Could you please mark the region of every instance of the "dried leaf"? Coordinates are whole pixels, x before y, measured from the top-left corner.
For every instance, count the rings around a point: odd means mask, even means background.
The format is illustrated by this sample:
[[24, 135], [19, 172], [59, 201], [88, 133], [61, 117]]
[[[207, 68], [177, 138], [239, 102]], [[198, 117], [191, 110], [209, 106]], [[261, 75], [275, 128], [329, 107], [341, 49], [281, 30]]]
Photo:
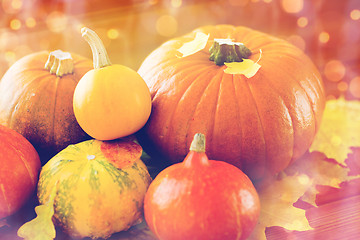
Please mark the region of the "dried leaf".
[[36, 205], [35, 210], [37, 217], [21, 226], [18, 230], [17, 235], [22, 238], [26, 240], [53, 240], [56, 236], [56, 232], [55, 227], [53, 223], [52, 218], [54, 214], [54, 201], [56, 194], [56, 187], [49, 196], [49, 200], [46, 204], [37, 206]]
[[334, 187], [338, 187], [340, 183], [348, 178], [348, 172], [349, 170], [335, 161], [326, 157], [323, 153], [315, 152], [310, 152], [312, 153], [307, 153], [286, 169], [285, 172], [289, 175], [298, 176], [299, 180], [304, 183], [311, 182], [311, 184], [304, 195], [300, 199], [314, 206], [315, 202], [316, 195], [318, 192], [316, 188], [317, 185], [326, 185]]
[[351, 152], [350, 147], [355, 147], [360, 146], [360, 105], [360, 101], [347, 101], [343, 98], [335, 100], [330, 100], [327, 102], [322, 121], [319, 131], [316, 136], [313, 143], [310, 148], [310, 151], [317, 151], [325, 153], [328, 158], [332, 158], [343, 164], [348, 154]]
[[284, 176], [281, 180], [277, 180], [271, 183], [267, 186], [258, 190], [261, 204], [261, 210], [258, 224], [249, 239], [258, 240], [266, 239], [265, 232], [265, 228], [273, 226], [280, 226], [288, 230], [306, 231], [311, 229], [311, 228], [305, 215], [305, 210], [292, 206], [305, 192], [311, 184], [311, 182], [303, 183], [298, 176]]
[[194, 40], [185, 43], [177, 50], [183, 55], [180, 57], [186, 57], [190, 55], [194, 54], [204, 49], [206, 45], [210, 35], [208, 34], [207, 36], [206, 34], [201, 32], [197, 32]]
[[262, 52], [260, 48], [260, 54], [259, 58], [255, 63], [253, 60], [249, 59], [243, 59], [243, 61], [241, 62], [236, 62], [224, 63], [227, 67], [224, 71], [225, 73], [230, 74], [242, 74], [249, 78], [253, 77], [258, 71], [260, 69], [261, 65], [258, 64], [258, 63], [261, 58], [261, 56]]

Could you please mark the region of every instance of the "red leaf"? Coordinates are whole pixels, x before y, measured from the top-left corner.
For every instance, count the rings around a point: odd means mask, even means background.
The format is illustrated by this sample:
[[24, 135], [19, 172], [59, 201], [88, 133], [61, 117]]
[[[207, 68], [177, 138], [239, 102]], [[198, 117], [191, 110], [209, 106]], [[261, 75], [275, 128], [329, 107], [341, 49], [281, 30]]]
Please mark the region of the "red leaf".
[[350, 148], [352, 152], [353, 153], [348, 154], [347, 158], [345, 161], [350, 171], [348, 173], [349, 176], [355, 176], [360, 174], [360, 147], [352, 147]]
[[360, 195], [360, 178], [357, 178], [346, 182], [342, 182], [338, 188], [328, 186], [320, 185], [317, 186], [317, 189], [319, 192], [316, 197], [315, 203], [319, 206], [320, 206], [331, 202], [340, 200], [354, 196], [359, 195]]

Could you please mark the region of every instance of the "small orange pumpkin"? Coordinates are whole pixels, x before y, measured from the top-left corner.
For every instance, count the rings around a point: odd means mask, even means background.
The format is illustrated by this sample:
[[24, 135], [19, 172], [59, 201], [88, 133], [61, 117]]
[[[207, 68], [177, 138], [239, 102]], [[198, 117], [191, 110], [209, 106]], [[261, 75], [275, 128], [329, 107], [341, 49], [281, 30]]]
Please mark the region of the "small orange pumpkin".
[[75, 118], [72, 107], [72, 99], [74, 90], [78, 81], [86, 72], [92, 68], [92, 64], [91, 60], [75, 54], [65, 53], [58, 50], [51, 53], [44, 51], [31, 54], [20, 59], [11, 66], [0, 81], [0, 123], [18, 132], [30, 141], [45, 161], [58, 152], [70, 144], [79, 142], [88, 138], [87, 134], [80, 128]]
[[[280, 172], [308, 149], [319, 127], [324, 109], [325, 101], [322, 79], [317, 69], [310, 59], [300, 50], [286, 41], [249, 28], [226, 25], [201, 27], [186, 35], [168, 41], [152, 52], [144, 61], [138, 71], [149, 86], [152, 98], [152, 113], [146, 126], [139, 136], [144, 147], [155, 149], [173, 162], [179, 162], [185, 157], [193, 136], [197, 131], [207, 135], [208, 143], [206, 151], [209, 158], [223, 160], [235, 165], [240, 168], [253, 179], [257, 179]], [[241, 74], [228, 74], [224, 72], [226, 66], [210, 60], [210, 48], [215, 38], [225, 39], [243, 43], [252, 54], [248, 58], [262, 66], [253, 77], [248, 78]], [[185, 57], [180, 57], [179, 49], [186, 43], [192, 41], [198, 32], [210, 35], [204, 49]], [[219, 51], [215, 57], [228, 54], [226, 51]]]

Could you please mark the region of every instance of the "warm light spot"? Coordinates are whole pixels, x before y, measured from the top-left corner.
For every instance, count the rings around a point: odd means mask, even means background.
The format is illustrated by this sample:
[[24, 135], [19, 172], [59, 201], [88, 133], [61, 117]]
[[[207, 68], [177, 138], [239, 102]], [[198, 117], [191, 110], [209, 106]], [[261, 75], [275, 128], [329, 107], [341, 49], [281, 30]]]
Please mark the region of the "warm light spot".
[[359, 9], [355, 9], [351, 11], [350, 16], [352, 20], [359, 20], [360, 18], [360, 10]]
[[4, 56], [6, 61], [10, 64], [8, 65], [12, 65], [16, 60], [16, 54], [12, 51], [6, 51]]
[[156, 22], [156, 29], [159, 34], [166, 37], [170, 37], [174, 35], [177, 31], [178, 25], [177, 21], [173, 16], [167, 15], [162, 15], [164, 16], [159, 17], [157, 21]]
[[88, 155], [87, 158], [88, 160], [92, 160], [95, 159], [95, 155]]
[[300, 17], [297, 21], [297, 25], [302, 28], [306, 27], [308, 24], [308, 19], [305, 17]]
[[119, 37], [119, 33], [118, 30], [114, 29], [110, 29], [107, 31], [107, 35], [109, 39], [115, 39]]
[[67, 24], [68, 20], [65, 14], [61, 12], [57, 11], [53, 11], [55, 12], [52, 12], [47, 16], [46, 21], [47, 27], [48, 27], [50, 31], [58, 33], [63, 31], [67, 28]]
[[304, 4], [304, 1], [302, 0], [282, 0], [282, 6], [285, 12], [292, 13], [296, 13], [300, 12], [303, 8]]
[[326, 97], [326, 101], [335, 100], [336, 98], [337, 97], [333, 95], [329, 95], [327, 96]]
[[350, 93], [355, 97], [360, 98], [360, 76], [358, 76], [354, 78], [350, 81], [349, 89]]
[[17, 30], [21, 28], [21, 24], [22, 25], [20, 20], [18, 19], [14, 19], [10, 21], [10, 28], [13, 30]]
[[13, 9], [17, 10], [21, 9], [21, 8], [23, 4], [22, 0], [12, 0], [11, 5]]
[[337, 86], [338, 90], [341, 92], [345, 92], [348, 88], [348, 83], [347, 83], [343, 81], [342, 81], [338, 83]]
[[148, 1], [150, 5], [154, 5], [158, 3], [158, 0], [150, 0]]
[[10, 14], [14, 14], [18, 13], [21, 9], [22, 5], [22, 1], [20, 0], [2, 0], [1, 3], [1, 5], [5, 13]]
[[182, 0], [171, 0], [171, 6], [175, 8], [177, 8], [181, 7], [182, 3]]
[[262, 0], [266, 3], [271, 3], [273, 1], [271, 0]]
[[342, 62], [341, 62], [337, 60], [332, 60], [327, 63], [326, 64], [324, 68], [324, 73], [326, 77], [329, 81], [336, 82], [340, 81], [344, 76], [346, 72], [346, 69]]
[[25, 23], [28, 28], [32, 28], [36, 26], [36, 20], [34, 18], [30, 17], [26, 19]]
[[305, 185], [309, 184], [310, 180], [310, 179], [306, 174], [302, 174], [298, 176], [298, 182], [303, 185]]
[[304, 51], [306, 46], [306, 42], [305, 41], [301, 36], [297, 35], [293, 35], [291, 36], [287, 39], [287, 40], [294, 45], [300, 49]]
[[248, 5], [249, 1], [250, 0], [229, 0], [229, 4], [233, 6], [237, 6], [244, 7], [247, 5]]
[[321, 43], [327, 43], [329, 41], [330, 37], [329, 33], [325, 32], [322, 32], [320, 33], [318, 38]]

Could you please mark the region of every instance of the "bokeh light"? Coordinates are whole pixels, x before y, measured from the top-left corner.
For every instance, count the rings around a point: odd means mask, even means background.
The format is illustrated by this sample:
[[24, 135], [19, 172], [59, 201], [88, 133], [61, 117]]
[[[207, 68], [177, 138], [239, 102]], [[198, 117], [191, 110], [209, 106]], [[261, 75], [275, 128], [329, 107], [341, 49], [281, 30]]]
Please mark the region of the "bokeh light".
[[344, 92], [347, 91], [348, 87], [348, 83], [343, 81], [342, 81], [338, 83], [337, 86], [337, 87], [340, 92]]
[[1, 5], [3, 9], [6, 14], [14, 14], [18, 13], [21, 9], [23, 4], [22, 0], [2, 0], [1, 3]]
[[112, 39], [117, 39], [119, 36], [119, 31], [116, 29], [111, 28], [111, 30], [110, 28], [107, 32], [107, 36], [108, 38], [114, 40]]
[[169, 37], [173, 36], [177, 31], [178, 25], [177, 21], [173, 16], [169, 15], [161, 15], [156, 22], [156, 29], [159, 35], [160, 34], [162, 36]]
[[46, 20], [46, 24], [49, 30], [56, 33], [59, 33], [65, 30], [67, 27], [68, 18], [67, 17], [64, 13], [57, 11], [53, 11], [47, 16]]
[[351, 94], [355, 97], [360, 98], [360, 76], [357, 76], [351, 80], [349, 86], [349, 90]]
[[308, 24], [308, 18], [306, 17], [300, 17], [299, 19], [298, 17], [297, 24], [298, 26], [302, 28], [306, 27]]
[[330, 40], [330, 36], [328, 32], [324, 32], [324, 31], [320, 33], [318, 38], [320, 43], [326, 43]]
[[304, 5], [304, 1], [302, 0], [282, 0], [281, 2], [283, 10], [288, 13], [298, 13], [303, 9]]
[[20, 20], [18, 19], [12, 19], [10, 22], [10, 28], [13, 30], [19, 30], [21, 28], [22, 24]]
[[301, 36], [297, 35], [293, 35], [291, 36], [290, 36], [287, 40], [294, 45], [300, 49], [304, 51], [306, 47], [306, 43], [304, 39]]
[[182, 0], [171, 0], [171, 6], [175, 8], [177, 8], [181, 7], [182, 3]]
[[25, 24], [28, 28], [32, 28], [36, 26], [36, 20], [34, 18], [30, 17], [26, 19]]
[[353, 20], [359, 20], [360, 18], [360, 10], [359, 9], [355, 9], [353, 10], [352, 10], [350, 14], [350, 18]]
[[329, 60], [331, 61], [327, 62], [324, 68], [324, 74], [329, 81], [336, 82], [340, 81], [345, 75], [346, 71], [346, 69], [342, 62], [338, 60]]

